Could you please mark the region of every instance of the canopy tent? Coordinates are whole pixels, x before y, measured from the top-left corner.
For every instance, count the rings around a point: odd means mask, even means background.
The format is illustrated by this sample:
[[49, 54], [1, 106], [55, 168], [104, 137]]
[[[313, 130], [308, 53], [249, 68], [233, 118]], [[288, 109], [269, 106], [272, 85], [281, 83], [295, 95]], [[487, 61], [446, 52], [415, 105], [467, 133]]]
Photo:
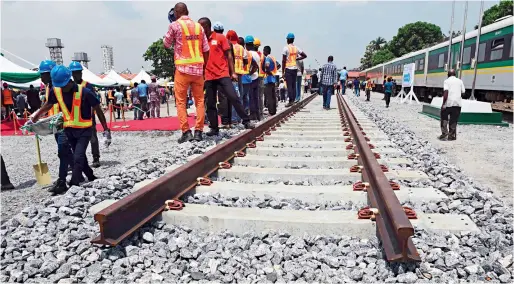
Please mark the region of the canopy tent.
[[82, 76], [83, 79], [93, 85], [103, 87], [116, 85], [117, 83], [116, 81], [108, 77], [103, 78], [103, 79], [99, 77], [89, 70], [87, 68], [83, 67]]
[[27, 69], [16, 64], [5, 58], [3, 54], [0, 54], [0, 77], [2, 81], [9, 83], [26, 83], [31, 82], [37, 80], [40, 76], [38, 72]]
[[[17, 83], [5, 82], [10, 86], [15, 88], [24, 89], [29, 89], [30, 87], [31, 84], [32, 86], [33, 84], [34, 88], [39, 89], [43, 86], [41, 80], [42, 79], [38, 79], [33, 81], [25, 83]], [[4, 82], [3, 80], [2, 82]]]
[[130, 86], [130, 82], [129, 81], [125, 79], [113, 70], [111, 70], [102, 80], [110, 79], [115, 81], [117, 84], [126, 86]]
[[132, 84], [138, 82], [136, 83], [140, 83], [142, 81], [140, 80], [145, 80], [146, 83], [150, 83], [151, 82], [151, 78], [149, 74], [143, 69], [141, 69], [141, 71], [133, 78], [130, 81]]

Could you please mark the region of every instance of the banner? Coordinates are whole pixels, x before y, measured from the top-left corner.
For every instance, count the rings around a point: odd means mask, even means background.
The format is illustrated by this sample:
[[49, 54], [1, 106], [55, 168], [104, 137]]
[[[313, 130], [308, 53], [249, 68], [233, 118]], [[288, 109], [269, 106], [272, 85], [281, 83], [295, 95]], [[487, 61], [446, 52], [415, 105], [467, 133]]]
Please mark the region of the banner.
[[410, 87], [414, 85], [415, 67], [415, 63], [412, 63], [404, 65], [402, 82], [402, 86], [405, 87]]

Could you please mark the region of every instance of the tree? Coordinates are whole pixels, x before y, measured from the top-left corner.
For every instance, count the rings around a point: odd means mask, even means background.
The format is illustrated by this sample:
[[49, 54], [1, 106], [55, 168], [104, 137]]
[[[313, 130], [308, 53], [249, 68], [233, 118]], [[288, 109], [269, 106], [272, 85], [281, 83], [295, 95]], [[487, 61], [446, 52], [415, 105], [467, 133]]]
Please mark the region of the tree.
[[[489, 25], [493, 23], [498, 19], [509, 15], [513, 15], [513, 6], [514, 2], [511, 0], [501, 0], [499, 4], [493, 6], [485, 11], [483, 16], [482, 19], [482, 26], [484, 26]], [[478, 29], [478, 25], [476, 25], [474, 29]]]
[[381, 49], [385, 43], [386, 45], [386, 40], [383, 38], [379, 36], [374, 40], [370, 43], [373, 45], [373, 50], [376, 51], [381, 50]]
[[422, 49], [428, 46], [439, 42], [443, 39], [443, 35], [439, 26], [430, 23], [417, 21], [417, 22], [408, 24], [400, 28], [397, 34], [389, 43], [389, 49], [395, 57], [399, 57], [405, 54]]
[[375, 66], [382, 63], [389, 61], [395, 58], [394, 54], [388, 49], [387, 48], [383, 48], [383, 49], [378, 51], [373, 55], [372, 60], [372, 65]]
[[366, 46], [366, 50], [363, 56], [360, 61], [361, 65], [360, 68], [362, 69], [366, 69], [372, 67], [372, 59], [374, 52], [373, 46], [372, 42]]
[[173, 48], [169, 49], [164, 48], [163, 41], [162, 37], [156, 41], [151, 44], [143, 55], [144, 61], [153, 61], [152, 66], [154, 68], [151, 73], [159, 77], [174, 77], [174, 52]]

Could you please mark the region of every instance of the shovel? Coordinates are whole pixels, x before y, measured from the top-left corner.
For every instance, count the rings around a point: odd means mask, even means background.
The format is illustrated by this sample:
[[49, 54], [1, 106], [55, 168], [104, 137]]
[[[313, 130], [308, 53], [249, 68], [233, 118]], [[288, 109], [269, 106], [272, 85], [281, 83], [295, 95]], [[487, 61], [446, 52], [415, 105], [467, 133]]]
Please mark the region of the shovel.
[[48, 167], [46, 163], [42, 163], [41, 158], [39, 140], [39, 139], [36, 135], [36, 143], [38, 160], [38, 164], [33, 165], [34, 170], [37, 182], [40, 185], [50, 185], [51, 183], [51, 178]]

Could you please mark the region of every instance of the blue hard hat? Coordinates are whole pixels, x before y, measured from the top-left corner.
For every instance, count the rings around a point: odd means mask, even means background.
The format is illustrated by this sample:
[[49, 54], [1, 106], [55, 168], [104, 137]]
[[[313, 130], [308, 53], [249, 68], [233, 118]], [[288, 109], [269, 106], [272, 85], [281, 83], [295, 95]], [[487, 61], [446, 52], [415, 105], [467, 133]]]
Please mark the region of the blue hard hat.
[[288, 33], [286, 39], [294, 39], [295, 37], [296, 36], [292, 33]]
[[218, 21], [214, 23], [213, 28], [214, 31], [223, 31], [224, 29], [223, 24], [220, 22]]
[[56, 63], [52, 60], [42, 60], [39, 66], [39, 73], [47, 73], [51, 72], [51, 71], [56, 65]]
[[66, 86], [71, 79], [71, 72], [67, 67], [60, 65], [56, 65], [51, 71], [51, 75], [52, 83], [54, 87], [62, 87]]
[[83, 68], [80, 62], [76, 61], [72, 61], [69, 66], [70, 71], [82, 71], [83, 69]]
[[254, 41], [254, 37], [250, 35], [247, 35], [245, 38], [245, 43], [253, 43]]

